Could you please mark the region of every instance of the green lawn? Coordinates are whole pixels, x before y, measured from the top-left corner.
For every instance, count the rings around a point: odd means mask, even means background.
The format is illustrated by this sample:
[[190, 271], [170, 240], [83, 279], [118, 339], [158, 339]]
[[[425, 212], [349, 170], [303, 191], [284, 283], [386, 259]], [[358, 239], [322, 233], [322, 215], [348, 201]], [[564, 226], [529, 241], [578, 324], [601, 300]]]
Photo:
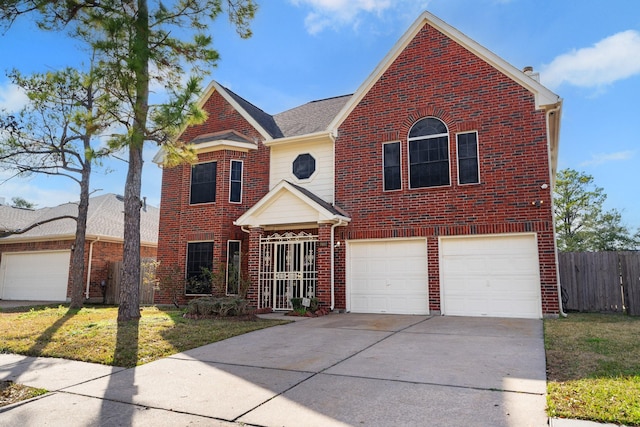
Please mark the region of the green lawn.
[[582, 419], [603, 422], [640, 426], [640, 318], [611, 314], [596, 314], [572, 313], [566, 318], [545, 320], [545, 345], [547, 361], [548, 389], [548, 415], [553, 417]]
[[32, 356], [56, 357], [126, 367], [130, 367], [146, 363], [193, 348], [259, 329], [288, 322], [261, 319], [245, 320], [231, 318], [223, 320], [213, 319], [196, 320], [184, 318], [182, 310], [142, 307], [140, 321], [117, 324], [117, 307], [90, 306], [74, 311], [63, 305], [56, 307], [40, 307], [9, 312], [0, 312], [0, 353], [14, 353]]

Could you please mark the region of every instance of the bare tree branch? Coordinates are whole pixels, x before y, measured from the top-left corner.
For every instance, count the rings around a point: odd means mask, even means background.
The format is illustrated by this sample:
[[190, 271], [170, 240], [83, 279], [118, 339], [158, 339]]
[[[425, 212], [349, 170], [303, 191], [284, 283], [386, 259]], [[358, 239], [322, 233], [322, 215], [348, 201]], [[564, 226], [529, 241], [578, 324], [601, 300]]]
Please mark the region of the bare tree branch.
[[62, 215], [64, 216], [59, 216], [34, 223], [25, 228], [17, 230], [6, 230], [0, 231], [0, 238], [9, 237], [7, 236], [15, 235], [24, 234], [32, 229], [42, 225], [48, 223], [64, 219], [71, 219], [77, 222], [77, 217], [69, 215]]

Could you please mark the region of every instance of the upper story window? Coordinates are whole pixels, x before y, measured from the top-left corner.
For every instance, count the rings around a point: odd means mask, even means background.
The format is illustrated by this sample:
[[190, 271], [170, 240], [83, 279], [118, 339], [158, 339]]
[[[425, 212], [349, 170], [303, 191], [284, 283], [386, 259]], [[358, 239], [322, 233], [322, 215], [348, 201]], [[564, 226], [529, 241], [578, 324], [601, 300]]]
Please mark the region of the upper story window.
[[428, 117], [420, 120], [414, 124], [410, 131], [408, 139], [409, 149], [409, 182], [410, 188], [416, 188], [450, 185], [448, 129], [442, 121], [436, 118]]
[[229, 201], [233, 203], [240, 203], [242, 198], [242, 182], [243, 166], [243, 162], [238, 160], [231, 160], [230, 171], [230, 192]]
[[316, 163], [315, 159], [311, 154], [305, 153], [297, 156], [293, 163], [293, 174], [300, 180], [307, 179], [312, 176], [316, 169]]
[[209, 163], [204, 163], [193, 165], [191, 169], [190, 204], [198, 204], [215, 202], [216, 194], [216, 180], [217, 162], [207, 162]]
[[465, 133], [457, 134], [458, 177], [459, 184], [476, 184], [480, 182], [479, 177], [479, 164], [478, 151], [477, 132]]
[[186, 275], [187, 281], [185, 291], [186, 294], [211, 294], [211, 283], [205, 271], [212, 272], [213, 260], [213, 242], [195, 242], [193, 243], [188, 243], [187, 252]]
[[383, 190], [388, 191], [401, 189], [401, 157], [400, 142], [392, 142], [383, 144]]

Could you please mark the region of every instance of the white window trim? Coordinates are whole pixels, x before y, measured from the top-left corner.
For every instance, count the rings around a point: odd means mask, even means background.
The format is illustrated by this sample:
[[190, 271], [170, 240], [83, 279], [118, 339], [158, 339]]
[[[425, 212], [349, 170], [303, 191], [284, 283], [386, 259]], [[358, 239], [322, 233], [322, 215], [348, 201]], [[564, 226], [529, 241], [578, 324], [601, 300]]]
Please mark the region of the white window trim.
[[[229, 165], [230, 165], [229, 174], [229, 203], [237, 204], [241, 204], [243, 199], [244, 169], [244, 161], [237, 159], [231, 159]], [[236, 202], [231, 200], [232, 190], [232, 182], [231, 178], [232, 174], [232, 168], [233, 162], [237, 162], [241, 163], [241, 167], [240, 188], [240, 200]]]
[[[227, 240], [227, 266], [226, 270], [225, 291], [226, 295], [239, 295], [240, 291], [240, 281], [242, 265], [242, 240]], [[230, 247], [230, 243], [235, 242], [239, 243], [240, 248], [239, 253], [239, 261], [238, 284], [238, 293], [234, 294], [229, 294], [228, 290], [229, 282], [229, 271], [228, 264], [229, 266]]]
[[[215, 184], [217, 187], [217, 177], [218, 171], [217, 166], [218, 160], [213, 160], [211, 161], [206, 161], [195, 163], [190, 165], [189, 182], [189, 206], [200, 206], [204, 205], [215, 204], [216, 200], [212, 202], [195, 203], [191, 203], [192, 178], [193, 171], [193, 167], [198, 165], [212, 163], [216, 163], [216, 180]], [[217, 188], [215, 189], [216, 197], [217, 200]]]
[[[434, 116], [427, 116], [416, 120], [409, 130], [409, 135], [414, 125], [420, 121], [427, 118], [432, 118], [442, 122], [447, 130], [447, 132], [445, 133], [416, 137], [411, 138], [407, 136], [407, 172], [408, 188], [411, 190], [422, 190], [435, 188], [452, 187], [451, 170], [451, 143], [450, 132], [446, 122], [439, 118]], [[443, 136], [447, 136], [448, 168], [449, 184], [438, 185], [436, 186], [414, 187], [411, 186], [411, 177], [410, 146], [410, 142], [415, 141], [441, 137]]]
[[[403, 159], [402, 154], [401, 141], [389, 141], [382, 143], [382, 184], [383, 192], [390, 192], [401, 191], [403, 188], [402, 176], [403, 174]], [[396, 189], [390, 190], [385, 189], [385, 181], [384, 177], [385, 177], [384, 171], [385, 167], [384, 165], [385, 157], [385, 148], [384, 150], [386, 144], [399, 144], [399, 157], [400, 157], [399, 161], [400, 175], [400, 188]]]
[[[477, 185], [481, 183], [480, 158], [480, 148], [479, 144], [478, 131], [474, 130], [475, 131], [468, 131], [456, 133], [456, 153], [457, 177], [457, 181], [459, 186]], [[464, 183], [464, 184], [460, 182], [460, 166], [458, 138], [459, 135], [469, 134], [474, 132], [476, 135], [476, 156], [478, 176], [478, 181], [471, 183]]]
[[[208, 296], [212, 293], [206, 294], [199, 294], [187, 293], [187, 283], [188, 275], [187, 277], [188, 272], [189, 250], [189, 244], [196, 243], [212, 243], [212, 258], [213, 258], [215, 249], [215, 240], [195, 240], [191, 241], [187, 241], [186, 244], [184, 276], [185, 281], [184, 288], [184, 296]], [[213, 292], [213, 284], [211, 284], [212, 290]], [[212, 268], [213, 266], [213, 259], [212, 260]]]

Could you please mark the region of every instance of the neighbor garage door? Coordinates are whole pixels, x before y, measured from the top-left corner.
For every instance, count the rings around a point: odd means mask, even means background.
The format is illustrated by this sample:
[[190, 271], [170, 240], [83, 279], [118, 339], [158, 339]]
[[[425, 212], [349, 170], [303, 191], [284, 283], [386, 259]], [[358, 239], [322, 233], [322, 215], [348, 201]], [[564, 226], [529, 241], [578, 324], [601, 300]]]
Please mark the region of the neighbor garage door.
[[53, 251], [49, 252], [3, 253], [0, 268], [0, 295], [2, 299], [11, 300], [58, 301], [66, 301], [70, 256], [70, 251]]
[[425, 314], [429, 314], [428, 301], [427, 254], [426, 240], [416, 240], [394, 239], [392, 240], [375, 240], [348, 242], [347, 265], [347, 288], [348, 308], [351, 312], [364, 313]]
[[453, 238], [440, 238], [440, 263], [442, 306], [442, 314], [447, 315], [535, 318], [541, 318], [540, 281], [537, 245], [535, 235], [524, 235], [492, 236]]

